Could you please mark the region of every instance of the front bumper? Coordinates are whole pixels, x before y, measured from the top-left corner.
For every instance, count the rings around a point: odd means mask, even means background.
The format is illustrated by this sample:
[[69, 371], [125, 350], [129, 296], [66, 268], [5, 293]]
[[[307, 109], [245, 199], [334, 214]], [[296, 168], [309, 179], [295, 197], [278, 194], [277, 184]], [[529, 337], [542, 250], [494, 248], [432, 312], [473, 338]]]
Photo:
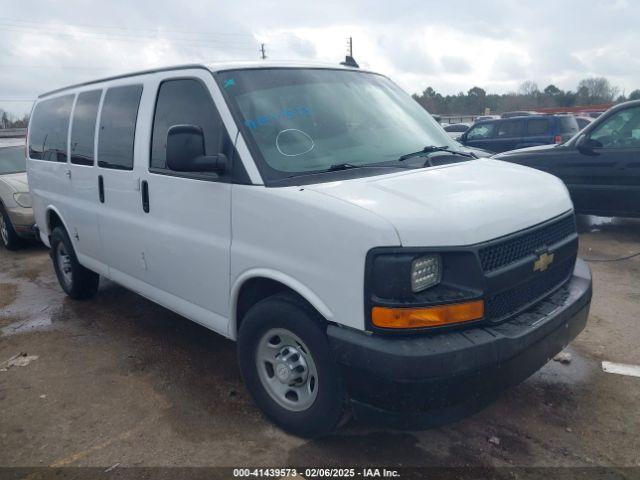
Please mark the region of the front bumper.
[[34, 215], [32, 208], [26, 208], [17, 206], [17, 207], [7, 209], [7, 213], [12, 223], [14, 229], [17, 235], [24, 238], [35, 238], [36, 234]]
[[403, 428], [423, 428], [449, 423], [480, 409], [496, 397], [500, 391], [520, 383], [538, 370], [580, 333], [586, 325], [592, 293], [591, 273], [585, 262], [577, 260], [572, 277], [561, 288], [526, 311], [503, 323], [425, 335], [404, 336], [400, 337], [368, 334], [331, 325], [327, 331], [333, 354], [342, 371], [352, 402], [356, 417]]

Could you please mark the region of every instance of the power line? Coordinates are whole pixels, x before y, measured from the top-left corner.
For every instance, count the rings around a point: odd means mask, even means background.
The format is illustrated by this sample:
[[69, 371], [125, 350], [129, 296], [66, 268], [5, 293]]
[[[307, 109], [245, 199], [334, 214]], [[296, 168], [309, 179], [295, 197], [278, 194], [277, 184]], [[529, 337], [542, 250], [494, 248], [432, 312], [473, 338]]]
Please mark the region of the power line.
[[119, 69], [119, 67], [83, 67], [79, 66], [57, 65], [29, 65], [7, 64], [1, 64], [0, 68], [23, 68], [46, 69], [62, 69], [66, 70], [70, 69], [77, 70], [105, 71], [114, 70]]
[[166, 41], [170, 43], [196, 44], [215, 45], [223, 47], [232, 47], [236, 49], [252, 49], [254, 44], [252, 42], [244, 41], [242, 43], [229, 41], [208, 39], [186, 38], [177, 38], [155, 35], [134, 35], [116, 34], [97, 32], [90, 32], [80, 31], [73, 33], [59, 32], [33, 28], [9, 27], [4, 26], [1, 30], [29, 34], [77, 38], [81, 36], [92, 37], [114, 41], [124, 41], [128, 42], [135, 41], [140, 41], [145, 42], [151, 40], [155, 40]]
[[[0, 22], [13, 23], [17, 23], [19, 27], [21, 23], [26, 26], [31, 25], [38, 28], [42, 28], [43, 25], [62, 27], [100, 28], [103, 29], [114, 29], [130, 31], [138, 31], [157, 32], [159, 29], [143, 28], [136, 27], [132, 28], [124, 26], [112, 26], [92, 24], [59, 23], [55, 22], [33, 21], [29, 21], [0, 17]], [[216, 36], [242, 36], [255, 38], [253, 34], [248, 33], [230, 32], [215, 32], [217, 33], [198, 31], [187, 31], [183, 30], [162, 28], [162, 31], [182, 34]]]

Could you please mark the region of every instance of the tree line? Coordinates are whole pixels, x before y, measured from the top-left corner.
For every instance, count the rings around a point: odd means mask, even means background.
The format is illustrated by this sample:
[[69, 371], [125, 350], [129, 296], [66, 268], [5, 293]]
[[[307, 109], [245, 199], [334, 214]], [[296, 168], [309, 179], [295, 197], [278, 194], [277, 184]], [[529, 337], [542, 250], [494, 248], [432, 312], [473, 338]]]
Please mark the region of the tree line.
[[413, 98], [428, 111], [433, 114], [468, 114], [477, 115], [484, 114], [486, 108], [493, 113], [498, 113], [517, 110], [534, 110], [538, 108], [547, 108], [585, 106], [620, 102], [640, 99], [640, 89], [633, 90], [628, 96], [621, 94], [619, 88], [612, 85], [605, 77], [591, 77], [583, 79], [579, 82], [575, 91], [571, 90], [564, 91], [551, 83], [541, 91], [534, 81], [526, 81], [520, 85], [518, 91], [504, 94], [489, 94], [482, 88], [475, 86], [466, 92], [460, 92], [455, 95], [443, 95], [435, 91], [432, 87], [428, 87], [420, 94], [413, 94]]
[[26, 114], [21, 117], [16, 117], [10, 114], [2, 109], [0, 109], [0, 129], [15, 128], [27, 128], [29, 120], [29, 116], [30, 115]]
[[[541, 90], [534, 81], [526, 81], [521, 84], [517, 92], [501, 94], [489, 94], [482, 88], [474, 86], [465, 93], [461, 92], [455, 95], [442, 95], [429, 86], [421, 93], [412, 95], [414, 99], [428, 111], [433, 114], [454, 114], [482, 115], [487, 108], [493, 113], [498, 113], [517, 110], [534, 110], [538, 108], [585, 106], [612, 103], [618, 103], [628, 100], [640, 100], [640, 89], [633, 90], [628, 96], [621, 94], [619, 88], [612, 85], [605, 77], [592, 77], [583, 79], [579, 82], [575, 91], [569, 90], [565, 91], [552, 84]], [[27, 128], [29, 116], [16, 117], [0, 109], [0, 128]]]

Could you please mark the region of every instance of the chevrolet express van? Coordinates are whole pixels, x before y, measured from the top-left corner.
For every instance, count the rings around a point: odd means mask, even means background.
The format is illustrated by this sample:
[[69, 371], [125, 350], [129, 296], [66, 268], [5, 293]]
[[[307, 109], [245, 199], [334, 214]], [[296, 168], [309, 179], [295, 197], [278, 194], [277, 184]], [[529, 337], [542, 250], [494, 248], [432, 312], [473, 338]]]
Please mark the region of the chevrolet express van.
[[587, 265], [577, 258], [578, 241], [572, 203], [561, 180], [533, 169], [489, 159], [480, 159], [461, 149], [413, 99], [384, 76], [352, 67], [262, 63], [257, 64], [193, 65], [147, 71], [85, 83], [43, 94], [35, 103], [28, 132], [28, 174], [39, 233], [50, 252], [61, 287], [72, 298], [85, 299], [96, 294], [101, 275], [236, 342], [241, 374], [256, 404], [275, 424], [292, 433], [308, 437], [333, 431], [348, 410], [360, 419], [375, 419], [406, 427], [422, 427], [450, 421], [485, 406], [498, 392], [527, 378], [570, 342], [585, 327], [591, 299], [591, 276]]

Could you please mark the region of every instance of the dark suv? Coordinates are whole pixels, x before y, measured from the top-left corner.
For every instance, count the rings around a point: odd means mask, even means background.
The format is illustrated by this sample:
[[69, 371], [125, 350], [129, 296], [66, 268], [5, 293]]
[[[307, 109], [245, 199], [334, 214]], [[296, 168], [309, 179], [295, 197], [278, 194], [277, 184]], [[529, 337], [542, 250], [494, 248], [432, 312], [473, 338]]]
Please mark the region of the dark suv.
[[494, 158], [539, 169], [555, 175], [565, 182], [571, 195], [576, 212], [598, 215], [640, 217], [640, 101], [631, 101], [616, 106], [605, 113], [569, 141], [561, 145], [535, 147], [498, 155]]
[[479, 148], [498, 153], [521, 148], [549, 144], [557, 144], [565, 142], [575, 135], [580, 130], [575, 117], [567, 115], [532, 115], [514, 118], [490, 120], [475, 123], [467, 132], [460, 137], [459, 142], [470, 147]]

